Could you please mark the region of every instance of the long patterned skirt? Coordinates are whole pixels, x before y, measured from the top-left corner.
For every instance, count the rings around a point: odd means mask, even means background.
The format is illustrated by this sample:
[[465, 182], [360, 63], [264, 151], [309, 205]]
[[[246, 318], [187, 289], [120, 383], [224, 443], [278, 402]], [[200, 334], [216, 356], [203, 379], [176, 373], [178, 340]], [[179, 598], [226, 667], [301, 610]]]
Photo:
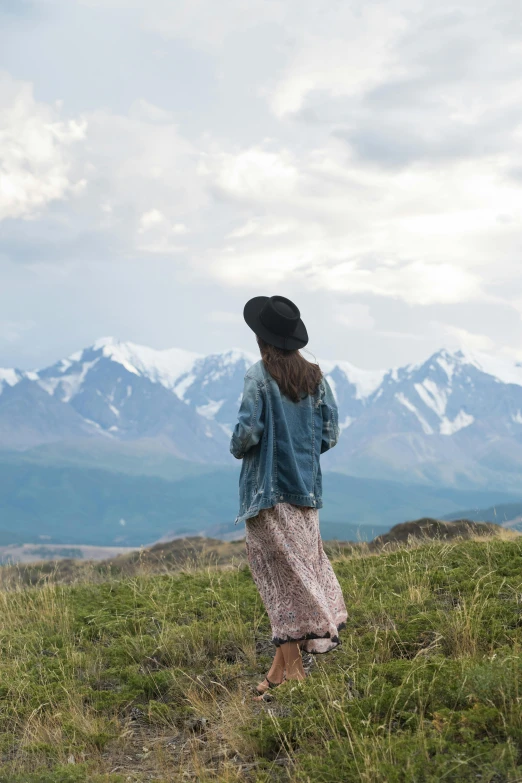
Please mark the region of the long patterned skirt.
[[346, 626], [347, 612], [340, 585], [329, 560], [324, 551], [319, 528], [318, 509], [283, 503], [279, 503], [273, 507], [261, 510], [257, 516], [246, 520], [246, 551], [252, 575], [270, 620], [273, 644], [277, 647], [288, 641], [301, 641], [301, 649], [311, 653], [327, 653], [342, 643], [337, 632]]

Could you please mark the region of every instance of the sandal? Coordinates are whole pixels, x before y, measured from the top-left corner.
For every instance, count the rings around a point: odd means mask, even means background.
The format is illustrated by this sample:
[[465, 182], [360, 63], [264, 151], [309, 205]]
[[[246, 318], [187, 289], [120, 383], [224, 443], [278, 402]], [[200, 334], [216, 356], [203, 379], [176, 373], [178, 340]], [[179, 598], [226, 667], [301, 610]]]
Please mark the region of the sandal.
[[283, 683], [286, 679], [286, 675], [283, 673], [283, 678], [281, 682], [276, 683], [269, 680], [266, 675], [264, 682], [268, 683], [268, 688], [264, 688], [260, 691], [258, 686], [255, 690], [258, 694], [262, 696], [270, 689], [277, 687]]

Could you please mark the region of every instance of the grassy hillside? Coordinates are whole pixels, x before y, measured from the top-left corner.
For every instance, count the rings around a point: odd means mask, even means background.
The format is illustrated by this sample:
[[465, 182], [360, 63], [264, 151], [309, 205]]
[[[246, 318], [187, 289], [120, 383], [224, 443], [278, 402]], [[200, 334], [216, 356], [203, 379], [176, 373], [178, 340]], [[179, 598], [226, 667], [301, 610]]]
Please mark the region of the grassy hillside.
[[[98, 467], [92, 467], [93, 453], [85, 454], [85, 464], [80, 464], [81, 454], [59, 451], [61, 463], [49, 448], [41, 453], [37, 450], [16, 457], [0, 454], [0, 546], [12, 543], [37, 543], [43, 535], [47, 543], [137, 546], [150, 544], [169, 532], [185, 535], [204, 532], [209, 535], [217, 535], [216, 526], [222, 526], [222, 532], [240, 530], [233, 525], [238, 508], [238, 465], [228, 468], [196, 465], [171, 458], [169, 463], [160, 462], [162, 473], [169, 465], [172, 471], [170, 480], [158, 475], [137, 475], [139, 460], [135, 453], [129, 454], [126, 468], [124, 456], [102, 451]], [[333, 472], [324, 474], [324, 508], [320, 511], [322, 538], [369, 540], [397, 523], [423, 515], [439, 516], [460, 508], [514, 500], [509, 494], [397, 484], [393, 482], [356, 478]], [[153, 469], [147, 458], [143, 457], [143, 465]]]
[[[89, 561], [72, 554], [54, 559], [47, 556], [47, 552], [31, 562], [0, 562], [0, 587], [7, 589], [31, 585], [42, 584], [46, 581], [67, 584], [80, 581], [102, 581], [112, 577], [171, 573], [176, 570], [228, 565], [236, 567], [246, 563], [247, 559], [244, 539], [228, 541], [198, 536], [189, 536], [159, 543], [152, 546]], [[396, 525], [389, 531], [368, 542], [359, 541], [323, 540], [323, 545], [328, 557], [334, 559], [357, 552], [362, 555], [403, 546], [412, 540], [417, 543], [433, 540], [448, 541], [455, 538], [465, 539], [479, 537], [500, 536], [505, 540], [515, 539], [521, 534], [492, 523], [481, 523], [465, 520], [450, 523], [430, 518], [421, 519]]]
[[402, 783], [507, 783], [522, 779], [522, 537], [411, 544], [390, 553], [371, 554], [362, 545], [331, 554], [349, 611], [348, 627], [341, 632], [342, 646], [324, 656], [306, 657], [309, 676], [302, 685], [274, 690], [271, 703], [253, 703], [250, 689], [265, 675], [273, 652], [268, 621], [247, 565], [243, 562], [214, 567], [187, 560], [181, 569], [106, 572], [84, 570], [77, 581], [68, 585], [52, 583], [0, 590], [0, 783], [123, 783], [127, 781], [250, 781]]

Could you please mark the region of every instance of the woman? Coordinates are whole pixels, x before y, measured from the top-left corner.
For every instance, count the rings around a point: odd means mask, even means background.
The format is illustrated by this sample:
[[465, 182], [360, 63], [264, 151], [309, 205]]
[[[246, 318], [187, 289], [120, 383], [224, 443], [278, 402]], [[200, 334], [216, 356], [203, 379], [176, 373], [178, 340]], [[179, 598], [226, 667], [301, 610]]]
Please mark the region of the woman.
[[318, 366], [307, 361], [298, 351], [308, 343], [307, 331], [295, 304], [283, 296], [259, 296], [248, 301], [244, 309], [244, 319], [256, 335], [262, 358], [246, 372], [238, 420], [231, 437], [230, 450], [235, 457], [243, 460], [240, 476], [240, 510], [235, 523], [245, 521], [247, 555], [252, 574], [269, 617], [276, 654], [265, 679], [257, 688], [259, 701], [268, 689], [280, 685], [283, 680], [302, 680], [306, 677], [301, 656], [301, 648], [310, 653], [326, 653], [341, 644], [337, 632], [346, 626], [347, 613], [340, 586], [330, 563], [324, 552], [319, 527], [318, 509], [322, 507], [322, 484], [320, 454], [335, 446], [339, 438], [338, 411], [330, 386]]

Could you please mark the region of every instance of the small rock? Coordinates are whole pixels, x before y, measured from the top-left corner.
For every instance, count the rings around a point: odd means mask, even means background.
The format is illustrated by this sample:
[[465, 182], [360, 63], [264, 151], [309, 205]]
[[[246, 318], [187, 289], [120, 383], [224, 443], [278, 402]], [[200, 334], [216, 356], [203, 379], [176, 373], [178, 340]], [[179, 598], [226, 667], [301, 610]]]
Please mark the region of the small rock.
[[185, 728], [190, 731], [197, 732], [202, 732], [206, 729], [207, 721], [206, 717], [198, 717], [196, 718], [192, 718], [188, 719], [185, 723]]
[[142, 710], [137, 707], [133, 707], [131, 710], [130, 714], [131, 720], [139, 720], [143, 718], [144, 718], [145, 714]]

